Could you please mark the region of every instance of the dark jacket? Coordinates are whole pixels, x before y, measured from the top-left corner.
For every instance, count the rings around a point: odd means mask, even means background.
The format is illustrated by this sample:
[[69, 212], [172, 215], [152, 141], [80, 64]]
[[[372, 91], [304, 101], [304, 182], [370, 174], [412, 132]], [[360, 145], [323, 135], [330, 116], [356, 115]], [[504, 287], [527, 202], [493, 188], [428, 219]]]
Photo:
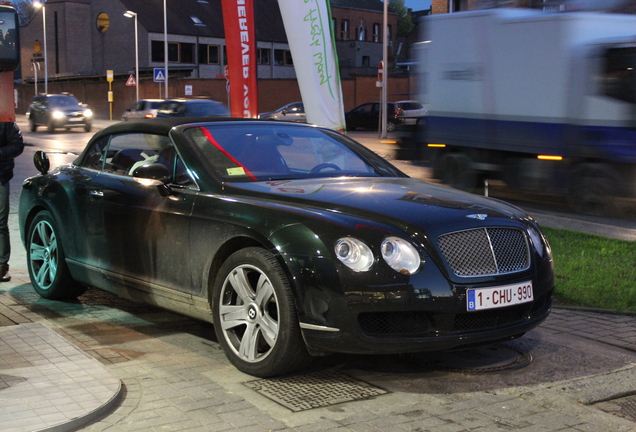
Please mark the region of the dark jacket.
[[0, 182], [3, 186], [13, 178], [14, 158], [20, 155], [23, 151], [24, 145], [21, 133], [17, 125], [13, 122], [0, 122]]

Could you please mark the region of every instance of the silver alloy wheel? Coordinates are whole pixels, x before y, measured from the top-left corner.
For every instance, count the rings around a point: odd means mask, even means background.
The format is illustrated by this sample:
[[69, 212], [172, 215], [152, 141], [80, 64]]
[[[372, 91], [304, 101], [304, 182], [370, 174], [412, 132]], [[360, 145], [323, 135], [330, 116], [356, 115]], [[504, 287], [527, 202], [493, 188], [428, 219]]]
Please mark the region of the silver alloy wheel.
[[49, 289], [55, 280], [58, 270], [58, 246], [56, 234], [49, 222], [45, 220], [40, 220], [34, 228], [30, 241], [30, 252], [29, 257], [35, 281], [41, 289], [45, 290]]
[[258, 268], [252, 265], [241, 265], [234, 268], [228, 275], [223, 283], [220, 299], [219, 310], [219, 318], [223, 334], [231, 349], [242, 360], [249, 363], [256, 363], [265, 359], [272, 351], [276, 343], [279, 332], [279, 305], [273, 285], [267, 276]]

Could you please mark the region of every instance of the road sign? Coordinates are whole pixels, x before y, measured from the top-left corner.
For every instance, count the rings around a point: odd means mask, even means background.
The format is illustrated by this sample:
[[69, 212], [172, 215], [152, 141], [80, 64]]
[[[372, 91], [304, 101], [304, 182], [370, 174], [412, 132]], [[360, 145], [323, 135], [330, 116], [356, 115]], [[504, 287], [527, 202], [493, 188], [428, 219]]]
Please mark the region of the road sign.
[[166, 80], [165, 68], [154, 68], [154, 82], [165, 82]]
[[136, 82], [135, 79], [133, 75], [130, 75], [126, 83], [127, 86], [136, 86]]

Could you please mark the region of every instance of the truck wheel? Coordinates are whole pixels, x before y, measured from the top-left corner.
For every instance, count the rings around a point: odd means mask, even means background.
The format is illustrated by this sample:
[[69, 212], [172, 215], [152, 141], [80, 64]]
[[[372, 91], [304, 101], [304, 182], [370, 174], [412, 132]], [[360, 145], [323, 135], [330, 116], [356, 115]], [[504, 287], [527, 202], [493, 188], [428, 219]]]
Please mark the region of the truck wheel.
[[610, 216], [615, 215], [618, 209], [615, 201], [615, 192], [617, 189], [617, 183], [613, 174], [609, 166], [598, 163], [583, 163], [574, 168], [571, 178], [568, 197], [570, 205], [574, 211], [578, 213], [601, 216]]
[[300, 329], [293, 295], [286, 276], [280, 265], [271, 253], [261, 248], [251, 247], [236, 252], [228, 258], [219, 271], [212, 292], [214, 327], [218, 340], [230, 362], [242, 372], [255, 376], [265, 378], [289, 373], [307, 364], [311, 358], [305, 346]]
[[477, 187], [477, 176], [473, 169], [471, 160], [465, 153], [450, 153], [443, 156], [440, 160], [441, 179], [446, 184], [454, 188], [467, 191]]

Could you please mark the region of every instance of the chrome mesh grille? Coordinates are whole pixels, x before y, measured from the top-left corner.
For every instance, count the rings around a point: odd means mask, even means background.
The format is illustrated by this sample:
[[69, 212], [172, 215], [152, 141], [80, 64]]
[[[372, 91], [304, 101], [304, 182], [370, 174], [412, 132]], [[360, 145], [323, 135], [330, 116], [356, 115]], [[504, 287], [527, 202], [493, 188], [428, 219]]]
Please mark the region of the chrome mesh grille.
[[482, 228], [446, 234], [438, 238], [438, 244], [446, 260], [456, 275], [463, 277], [481, 276], [511, 273], [526, 270], [530, 265], [530, 258], [528, 245], [523, 230], [508, 228]]

